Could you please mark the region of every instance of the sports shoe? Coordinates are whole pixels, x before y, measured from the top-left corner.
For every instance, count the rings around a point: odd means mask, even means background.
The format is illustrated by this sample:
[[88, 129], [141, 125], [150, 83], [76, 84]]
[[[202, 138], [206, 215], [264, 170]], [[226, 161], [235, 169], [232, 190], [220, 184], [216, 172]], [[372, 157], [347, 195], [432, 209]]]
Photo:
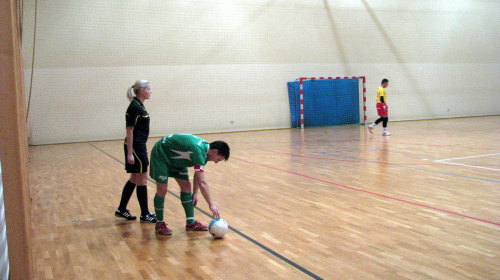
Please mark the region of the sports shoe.
[[370, 133], [373, 134], [373, 127], [371, 126], [368, 127]]
[[161, 235], [171, 235], [172, 233], [172, 231], [167, 227], [165, 222], [158, 222], [155, 227], [155, 232]]
[[115, 216], [118, 217], [125, 218], [127, 220], [136, 220], [136, 216], [132, 216], [129, 211], [130, 210], [121, 211], [117, 209], [115, 212]]
[[186, 231], [207, 231], [208, 229], [208, 227], [202, 224], [198, 221], [195, 221], [195, 223], [189, 224], [186, 225]]
[[393, 135], [389, 132], [386, 132], [382, 133], [382, 136], [389, 136]]
[[157, 220], [156, 216], [152, 213], [151, 212], [149, 213], [144, 216], [141, 215], [140, 218], [140, 222], [151, 223], [156, 223], [157, 221]]

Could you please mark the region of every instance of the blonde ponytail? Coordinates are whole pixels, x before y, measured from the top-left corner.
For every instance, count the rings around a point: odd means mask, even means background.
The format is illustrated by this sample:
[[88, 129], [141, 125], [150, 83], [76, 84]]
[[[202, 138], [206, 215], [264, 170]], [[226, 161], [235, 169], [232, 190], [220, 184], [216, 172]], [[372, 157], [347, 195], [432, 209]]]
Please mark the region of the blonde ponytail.
[[133, 91], [133, 87], [134, 86], [130, 87], [129, 88], [127, 91], [127, 97], [130, 102], [133, 100], [132, 89]]
[[140, 89], [146, 89], [149, 83], [149, 81], [145, 80], [137, 80], [134, 85], [130, 87], [127, 91], [127, 97], [129, 101], [132, 101], [134, 96], [132, 95], [132, 91], [136, 97]]

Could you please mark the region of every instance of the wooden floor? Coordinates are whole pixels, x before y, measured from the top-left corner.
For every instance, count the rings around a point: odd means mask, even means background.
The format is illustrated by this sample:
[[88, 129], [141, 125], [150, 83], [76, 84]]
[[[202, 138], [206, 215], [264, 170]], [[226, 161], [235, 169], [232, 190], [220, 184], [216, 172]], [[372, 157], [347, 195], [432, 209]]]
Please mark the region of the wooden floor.
[[[213, 198], [232, 229], [223, 240], [214, 240], [206, 233], [184, 232], [185, 217], [179, 198], [179, 188], [173, 180], [166, 201], [166, 220], [173, 232], [173, 236], [159, 236], [154, 233], [154, 225], [123, 221], [113, 216], [128, 176], [124, 171], [122, 141], [113, 141], [29, 147], [32, 208], [32, 231], [35, 279], [427, 279], [500, 279], [500, 116], [443, 120], [389, 123], [391, 137], [382, 137], [380, 124], [371, 135], [366, 127], [356, 125], [331, 127], [309, 128], [303, 133], [298, 129], [200, 135], [208, 141], [226, 140], [232, 148], [230, 161], [207, 165], [206, 173]], [[210, 223], [209, 210], [202, 198], [194, 214], [204, 223]], [[133, 214], [140, 214], [135, 192], [128, 206]], [[148, 184], [151, 212], [156, 185], [151, 180]], [[150, 150], [157, 139], [150, 139], [148, 145]]]

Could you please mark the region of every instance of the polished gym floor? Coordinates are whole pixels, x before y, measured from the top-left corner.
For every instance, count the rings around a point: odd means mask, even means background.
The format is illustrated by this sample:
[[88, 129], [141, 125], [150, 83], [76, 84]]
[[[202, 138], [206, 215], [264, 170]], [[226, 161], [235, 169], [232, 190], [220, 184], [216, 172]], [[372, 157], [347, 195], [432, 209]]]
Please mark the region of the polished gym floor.
[[[483, 117], [389, 123], [390, 137], [383, 137], [381, 124], [370, 134], [366, 126], [355, 125], [261, 131], [198, 135], [208, 141], [224, 140], [231, 146], [231, 158], [226, 162], [208, 163], [205, 169], [212, 197], [231, 229], [224, 239], [213, 239], [207, 232], [185, 232], [185, 215], [179, 199], [179, 186], [171, 179], [165, 203], [165, 220], [173, 231], [172, 236], [160, 236], [154, 233], [154, 225], [119, 219], [114, 216], [123, 186], [128, 179], [124, 169], [123, 140], [40, 146], [29, 147], [31, 199], [34, 279], [321, 279], [499, 279], [500, 269], [500, 116]], [[195, 212], [196, 218], [207, 225], [211, 220], [210, 211], [200, 193], [200, 201]], [[148, 181], [149, 209], [153, 211], [153, 199], [156, 188], [154, 181]], [[133, 215], [141, 215], [135, 192], [128, 207]], [[151, 138], [148, 142], [149, 151], [159, 138]]]

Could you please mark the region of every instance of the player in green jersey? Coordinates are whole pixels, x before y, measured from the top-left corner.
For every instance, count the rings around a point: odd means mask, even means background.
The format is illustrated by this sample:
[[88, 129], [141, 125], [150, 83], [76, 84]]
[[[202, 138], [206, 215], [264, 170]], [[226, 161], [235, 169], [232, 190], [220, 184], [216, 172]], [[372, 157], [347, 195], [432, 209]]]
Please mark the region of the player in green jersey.
[[[173, 233], [166, 225], [163, 218], [165, 197], [167, 193], [168, 183], [168, 178], [173, 177], [179, 185], [181, 190], [181, 202], [186, 214], [186, 230], [191, 231], [205, 231], [209, 228], [194, 219], [194, 208], [198, 201], [198, 191], [200, 190], [215, 218], [220, 218], [219, 211], [211, 199], [209, 188], [204, 175], [204, 166], [210, 161], [217, 162], [229, 159], [230, 151], [229, 145], [222, 141], [216, 141], [209, 143], [202, 139], [196, 136], [188, 134], [172, 134], [159, 140], [154, 146], [151, 152], [150, 167], [150, 176], [157, 182], [157, 192], [154, 199], [154, 204], [157, 220], [155, 230], [158, 234], [167, 235]], [[188, 167], [194, 167], [193, 188], [188, 176]]]

